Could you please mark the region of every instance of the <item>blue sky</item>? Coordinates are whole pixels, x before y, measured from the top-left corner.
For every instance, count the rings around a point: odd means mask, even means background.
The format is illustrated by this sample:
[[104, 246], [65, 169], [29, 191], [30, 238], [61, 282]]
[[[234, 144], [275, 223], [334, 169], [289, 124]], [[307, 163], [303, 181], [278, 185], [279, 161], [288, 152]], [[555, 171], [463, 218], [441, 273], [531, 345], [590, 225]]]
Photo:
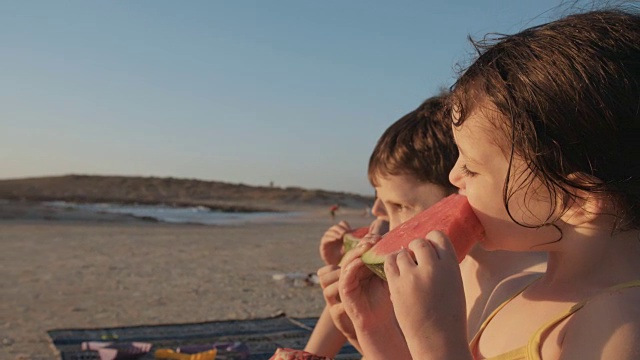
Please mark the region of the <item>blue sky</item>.
[[70, 174], [167, 176], [260, 185], [294, 186], [373, 194], [366, 176], [368, 158], [380, 134], [394, 121], [455, 80], [455, 65], [468, 63], [472, 51], [466, 36], [481, 37], [490, 32], [512, 33], [562, 15], [559, 1], [537, 0], [450, 1], [280, 0], [266, 1], [13, 1], [0, 3], [0, 156], [0, 179]]

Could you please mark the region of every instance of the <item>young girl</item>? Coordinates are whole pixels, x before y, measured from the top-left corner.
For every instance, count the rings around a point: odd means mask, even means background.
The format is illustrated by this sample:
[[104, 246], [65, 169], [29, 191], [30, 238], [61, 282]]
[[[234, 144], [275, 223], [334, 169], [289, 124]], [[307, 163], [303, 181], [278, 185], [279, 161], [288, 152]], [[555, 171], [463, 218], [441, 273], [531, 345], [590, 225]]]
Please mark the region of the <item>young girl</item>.
[[[367, 247], [354, 250], [340, 276], [339, 293], [367, 359], [640, 359], [640, 161], [636, 156], [640, 124], [640, 16], [613, 10], [577, 14], [500, 39], [493, 45], [480, 48], [480, 55], [454, 85], [452, 100], [454, 135], [461, 155], [449, 178], [464, 192], [486, 231], [486, 238], [481, 244], [484, 248], [517, 251], [544, 250], [549, 254], [546, 274], [539, 276], [514, 276], [503, 281], [493, 293], [485, 312], [485, 320], [469, 347], [465, 330], [464, 299], [460, 275], [450, 243], [442, 233], [432, 232], [424, 239], [412, 242], [409, 249], [387, 257], [385, 267], [389, 288], [367, 272], [358, 257]], [[390, 305], [382, 293], [389, 292], [397, 322], [379, 314]]]

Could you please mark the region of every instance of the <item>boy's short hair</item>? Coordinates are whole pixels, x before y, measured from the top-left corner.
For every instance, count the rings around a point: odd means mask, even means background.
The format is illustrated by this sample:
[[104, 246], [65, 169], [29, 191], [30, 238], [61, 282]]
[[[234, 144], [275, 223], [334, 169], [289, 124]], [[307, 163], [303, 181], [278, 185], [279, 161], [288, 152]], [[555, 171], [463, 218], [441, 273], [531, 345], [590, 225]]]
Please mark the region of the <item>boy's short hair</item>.
[[420, 181], [436, 184], [452, 191], [456, 188], [449, 182], [449, 173], [453, 167], [458, 157], [458, 151], [452, 136], [452, 122], [447, 109], [447, 94], [442, 94], [425, 100], [419, 107], [405, 115], [390, 126], [379, 139], [370, 157], [368, 175], [371, 184], [376, 187], [379, 177], [403, 175], [410, 175]]

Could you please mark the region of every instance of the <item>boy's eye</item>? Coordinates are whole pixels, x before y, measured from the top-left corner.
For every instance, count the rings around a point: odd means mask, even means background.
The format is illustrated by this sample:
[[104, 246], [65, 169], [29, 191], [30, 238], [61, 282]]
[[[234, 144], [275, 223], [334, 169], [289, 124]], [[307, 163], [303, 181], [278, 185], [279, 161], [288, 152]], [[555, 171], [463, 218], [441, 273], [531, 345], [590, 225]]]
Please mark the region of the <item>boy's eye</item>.
[[472, 171], [467, 168], [466, 164], [464, 164], [461, 166], [461, 170], [464, 175], [468, 177], [473, 177], [477, 175], [477, 173]]

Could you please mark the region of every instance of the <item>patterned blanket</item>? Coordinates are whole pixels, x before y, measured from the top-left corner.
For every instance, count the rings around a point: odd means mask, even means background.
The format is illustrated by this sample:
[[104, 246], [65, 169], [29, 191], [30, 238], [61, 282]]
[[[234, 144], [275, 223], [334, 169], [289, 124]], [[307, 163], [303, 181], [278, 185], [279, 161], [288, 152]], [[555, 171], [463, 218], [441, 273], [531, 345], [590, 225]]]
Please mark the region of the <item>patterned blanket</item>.
[[[62, 360], [100, 360], [98, 352], [94, 351], [82, 350], [82, 343], [90, 341], [107, 341], [117, 343], [145, 342], [153, 344], [150, 351], [137, 359], [141, 360], [153, 360], [155, 350], [163, 348], [174, 349], [187, 346], [231, 343], [242, 344], [243, 353], [235, 352], [231, 346], [229, 350], [220, 347], [215, 360], [240, 360], [268, 360], [274, 353], [278, 347], [303, 349], [318, 318], [292, 318], [282, 315], [274, 317], [259, 319], [217, 321], [197, 323], [154, 325], [90, 329], [58, 329], [47, 331], [52, 345]], [[359, 354], [351, 345], [345, 345], [336, 359], [344, 360], [361, 359]]]

